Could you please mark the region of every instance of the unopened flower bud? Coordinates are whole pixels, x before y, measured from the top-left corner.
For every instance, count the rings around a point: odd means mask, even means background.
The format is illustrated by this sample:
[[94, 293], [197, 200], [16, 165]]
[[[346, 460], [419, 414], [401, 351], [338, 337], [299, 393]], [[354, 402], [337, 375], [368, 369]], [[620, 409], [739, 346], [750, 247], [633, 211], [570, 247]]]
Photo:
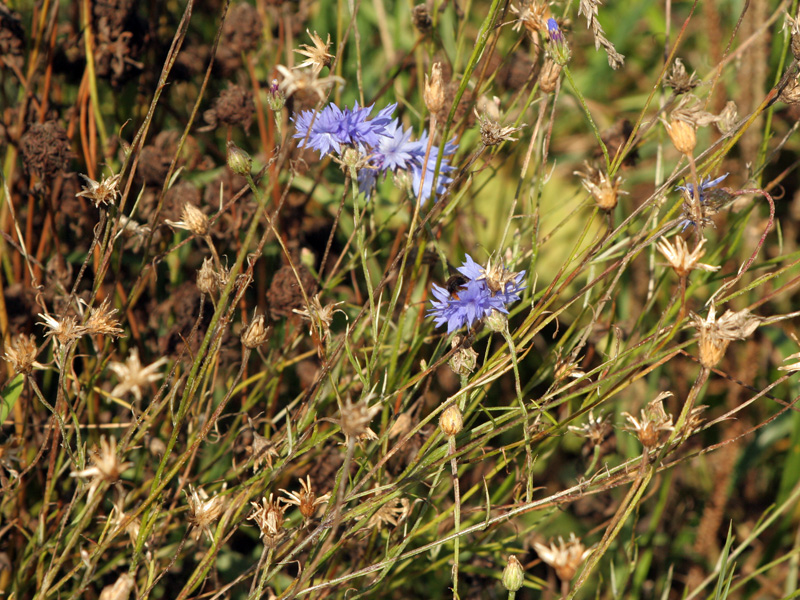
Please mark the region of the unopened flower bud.
[[284, 93], [280, 89], [279, 84], [277, 79], [273, 79], [267, 93], [267, 106], [274, 112], [278, 112], [282, 110], [285, 105], [286, 99]]
[[494, 332], [501, 333], [507, 330], [508, 324], [508, 320], [506, 315], [495, 309], [486, 319], [486, 324], [489, 329]]
[[439, 420], [439, 424], [442, 431], [446, 436], [451, 437], [456, 435], [463, 429], [463, 417], [461, 411], [456, 404], [452, 404], [442, 412]]
[[556, 88], [562, 68], [562, 66], [558, 64], [550, 57], [545, 59], [539, 77], [539, 81], [540, 89], [545, 93], [552, 93]]
[[[455, 374], [462, 376], [467, 376], [473, 372], [477, 363], [478, 354], [470, 347], [464, 347], [457, 350], [450, 359], [448, 363]], [[454, 347], [461, 344], [460, 336], [453, 337], [452, 346]]]
[[445, 94], [444, 87], [442, 83], [441, 64], [437, 62], [433, 64], [431, 71], [430, 80], [427, 74], [425, 77], [424, 100], [426, 105], [431, 114], [438, 114], [444, 107], [445, 103]]
[[264, 325], [264, 315], [257, 315], [251, 322], [241, 336], [241, 340], [245, 348], [254, 349], [266, 342], [269, 338], [271, 332], [271, 328]]
[[200, 269], [198, 271], [197, 281], [196, 284], [199, 291], [205, 294], [213, 294], [217, 289], [218, 277], [214, 270], [211, 258], [205, 258]]
[[555, 19], [551, 18], [547, 20], [549, 39], [548, 50], [556, 63], [562, 66], [568, 62], [571, 56], [571, 52], [564, 36]]
[[514, 555], [510, 555], [506, 566], [502, 575], [502, 582], [504, 587], [511, 592], [516, 592], [523, 586], [524, 580], [524, 571], [521, 564]]
[[235, 173], [239, 175], [246, 175], [250, 173], [252, 168], [252, 160], [248, 153], [238, 147], [230, 140], [227, 145], [227, 163], [230, 169]]
[[672, 120], [664, 123], [666, 130], [674, 146], [680, 153], [688, 156], [692, 154], [697, 144], [695, 127], [683, 120]]

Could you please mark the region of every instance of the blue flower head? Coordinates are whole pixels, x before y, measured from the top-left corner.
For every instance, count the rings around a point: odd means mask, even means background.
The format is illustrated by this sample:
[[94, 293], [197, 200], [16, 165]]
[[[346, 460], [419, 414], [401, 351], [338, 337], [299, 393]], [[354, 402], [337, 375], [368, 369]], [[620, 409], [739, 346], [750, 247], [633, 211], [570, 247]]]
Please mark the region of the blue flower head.
[[[471, 326], [476, 322], [491, 315], [493, 310], [508, 314], [507, 305], [520, 300], [520, 294], [525, 287], [523, 280], [525, 272], [510, 273], [501, 266], [484, 268], [477, 264], [469, 255], [465, 255], [465, 262], [457, 270], [467, 280], [453, 293], [436, 284], [432, 284], [432, 307], [427, 314], [433, 317], [437, 327], [446, 324], [448, 335], [464, 326]], [[499, 289], [491, 290], [498, 287], [497, 274], [500, 274]]]
[[563, 39], [563, 35], [558, 25], [556, 20], [553, 18], [549, 18], [547, 21], [548, 33], [551, 41], [556, 42]]
[[[701, 209], [705, 205], [709, 204], [709, 200], [714, 192], [713, 188], [715, 187], [727, 177], [730, 173], [727, 173], [713, 180], [708, 176], [701, 181], [698, 190], [698, 195], [701, 205]], [[684, 203], [683, 217], [679, 224], [684, 231], [689, 225], [698, 226], [694, 219], [694, 212], [690, 204]], [[694, 193], [694, 184], [688, 183], [683, 186], [676, 186], [676, 190], [683, 192], [689, 201], [693, 201]], [[709, 212], [716, 212], [716, 206], [708, 206]]]
[[319, 151], [322, 157], [332, 152], [341, 153], [343, 145], [352, 145], [365, 153], [368, 149], [378, 145], [385, 134], [384, 130], [391, 120], [391, 116], [397, 105], [392, 104], [381, 110], [374, 119], [368, 120], [374, 106], [360, 107], [357, 102], [353, 109], [341, 109], [331, 103], [315, 115], [315, 111], [311, 110], [303, 111], [294, 119], [296, 131], [293, 137], [302, 139], [298, 147], [307, 147]]

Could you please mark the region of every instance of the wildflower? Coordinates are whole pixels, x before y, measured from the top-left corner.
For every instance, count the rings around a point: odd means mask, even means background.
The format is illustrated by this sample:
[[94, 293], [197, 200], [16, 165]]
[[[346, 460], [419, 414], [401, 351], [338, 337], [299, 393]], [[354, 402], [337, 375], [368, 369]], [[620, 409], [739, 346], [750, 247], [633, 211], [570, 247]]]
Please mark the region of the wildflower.
[[423, 98], [430, 113], [435, 114], [441, 111], [444, 107], [446, 101], [444, 88], [442, 82], [441, 63], [437, 62], [432, 65], [430, 79], [426, 73], [425, 78]]
[[612, 179], [604, 172], [594, 167], [586, 162], [584, 166], [586, 172], [575, 171], [574, 174], [580, 176], [583, 187], [591, 194], [599, 208], [606, 211], [611, 211], [616, 207], [619, 194], [626, 194], [626, 192], [620, 191], [619, 188], [623, 181], [619, 175]]
[[260, 314], [254, 318], [242, 334], [241, 339], [244, 346], [252, 350], [263, 344], [268, 340], [271, 333], [271, 327], [265, 327], [264, 322], [264, 315]]
[[70, 342], [78, 339], [87, 333], [86, 327], [80, 325], [74, 316], [67, 317], [63, 317], [59, 320], [47, 314], [43, 313], [39, 315], [43, 321], [43, 325], [51, 329], [45, 333], [46, 337], [52, 337], [56, 339], [61, 346], [63, 346]]
[[502, 582], [504, 587], [510, 592], [516, 592], [524, 585], [524, 571], [521, 564], [513, 554], [508, 557], [507, 564], [502, 575]]
[[569, 47], [563, 34], [556, 20], [550, 17], [547, 21], [547, 25], [549, 40], [549, 44], [548, 49], [554, 60], [558, 64], [562, 66], [569, 61], [571, 54]]
[[262, 497], [261, 504], [254, 502], [250, 502], [254, 510], [247, 518], [249, 520], [254, 520], [259, 527], [264, 544], [270, 548], [274, 548], [283, 536], [284, 532], [283, 526], [285, 521], [284, 514], [286, 508], [277, 501], [273, 501], [273, 494], [270, 494], [269, 499]]
[[522, 130], [525, 124], [519, 127], [501, 127], [500, 124], [493, 120], [487, 114], [480, 114], [475, 108], [474, 113], [478, 120], [479, 124], [482, 143], [486, 146], [493, 146], [501, 143], [505, 141], [517, 141], [518, 138], [510, 137], [515, 133]]
[[70, 477], [92, 478], [90, 485], [87, 502], [90, 501], [100, 484], [104, 482], [111, 483], [116, 483], [119, 479], [122, 473], [134, 465], [130, 462], [120, 462], [116, 450], [116, 439], [112, 438], [109, 440], [103, 435], [100, 440], [100, 447], [95, 449], [91, 457], [92, 463], [92, 467], [79, 471], [74, 471], [70, 473]]
[[588, 417], [588, 422], [581, 426], [569, 426], [568, 429], [578, 435], [587, 439], [594, 447], [599, 446], [603, 443], [611, 431], [611, 425], [607, 422], [602, 415], [595, 418], [590, 410]]
[[572, 532], [567, 543], [560, 537], [558, 538], [559, 544], [551, 543], [549, 547], [540, 543], [534, 543], [534, 546], [542, 561], [554, 568], [559, 578], [564, 582], [569, 582], [574, 576], [579, 566], [588, 556], [592, 551], [586, 548]]
[[88, 319], [86, 320], [85, 327], [88, 333], [98, 335], [108, 335], [118, 337], [122, 336], [124, 332], [119, 326], [119, 321], [113, 317], [118, 309], [109, 309], [109, 300], [108, 298], [103, 301], [99, 307], [92, 309]]
[[202, 237], [208, 234], [210, 224], [207, 216], [197, 207], [188, 202], [184, 204], [181, 215], [181, 220], [176, 222], [165, 220], [168, 225], [178, 228], [188, 230], [193, 234]]
[[701, 80], [695, 76], [695, 72], [689, 75], [681, 59], [676, 57], [669, 74], [664, 80], [665, 85], [673, 89], [676, 94], [684, 94], [690, 92], [701, 83]]
[[113, 204], [119, 195], [118, 187], [120, 182], [121, 174], [116, 174], [103, 179], [99, 182], [91, 179], [85, 175], [81, 174], [79, 175], [86, 181], [87, 185], [83, 187], [81, 192], [76, 193], [76, 197], [84, 197], [89, 199], [98, 207], [101, 205]]
[[697, 262], [705, 253], [704, 247], [706, 239], [701, 239], [693, 251], [689, 252], [687, 243], [682, 237], [676, 236], [674, 246], [663, 236], [657, 244], [657, 248], [664, 256], [678, 275], [683, 278], [692, 270], [696, 269], [711, 272], [717, 271], [720, 267]]
[[456, 404], [451, 404], [440, 414], [439, 424], [442, 431], [447, 437], [452, 437], [458, 434], [463, 429], [463, 419], [462, 412]]
[[688, 183], [683, 186], [677, 186], [675, 189], [684, 193], [685, 199], [683, 208], [682, 219], [679, 223], [684, 231], [689, 225], [698, 226], [698, 224], [703, 227], [714, 223], [707, 217], [717, 211], [718, 198], [720, 194], [725, 192], [723, 190], [717, 191], [712, 189], [727, 177], [728, 173], [712, 180], [709, 175], [701, 181], [698, 190], [698, 195], [700, 202], [700, 212], [699, 216], [693, 206], [695, 189], [693, 183]]
[[374, 417], [382, 408], [380, 403], [372, 406], [368, 406], [369, 397], [355, 404], [348, 398], [343, 406], [340, 407], [341, 417], [338, 422], [348, 442], [351, 440], [368, 439], [373, 439], [377, 437], [368, 426]]
[[296, 70], [291, 70], [283, 65], [277, 65], [276, 70], [281, 74], [283, 78], [279, 85], [279, 89], [282, 93], [285, 99], [300, 91], [310, 92], [316, 94], [320, 101], [324, 99], [329, 89], [335, 84], [343, 84], [345, 80], [338, 76], [331, 76], [320, 78], [314, 73], [310, 71]]
[[267, 106], [274, 112], [278, 112], [282, 110], [286, 102], [286, 97], [281, 90], [277, 79], [273, 79], [267, 91]]
[[342, 154], [342, 146], [350, 145], [363, 150], [367, 147], [373, 147], [378, 145], [386, 127], [391, 122], [391, 116], [397, 105], [392, 104], [382, 109], [374, 119], [367, 120], [374, 106], [359, 107], [357, 101], [353, 109], [342, 109], [331, 103], [319, 112], [311, 110], [303, 111], [294, 119], [296, 131], [293, 137], [302, 139], [298, 147], [318, 150], [322, 157], [334, 151], [338, 154]]
[[2, 358], [10, 364], [15, 373], [29, 374], [34, 367], [43, 368], [36, 360], [38, 349], [35, 338], [32, 334], [26, 337], [24, 334], [21, 334], [6, 341], [5, 352]]
[[394, 498], [381, 505], [367, 522], [367, 527], [374, 527], [379, 530], [385, 524], [389, 524], [395, 527], [407, 517], [410, 511], [410, 506], [409, 501], [405, 498]]
[[213, 536], [210, 525], [220, 516], [224, 508], [224, 499], [220, 496], [216, 494], [210, 498], [206, 492], [200, 488], [195, 488], [189, 484], [189, 493], [187, 494], [188, 512], [187, 518], [191, 526], [197, 527], [199, 531], [205, 532], [211, 542], [213, 540]]
[[663, 392], [648, 404], [646, 408], [641, 410], [641, 420], [625, 412], [621, 413], [630, 423], [629, 430], [635, 432], [643, 447], [647, 450], [657, 447], [666, 441], [665, 433], [673, 431], [672, 416], [663, 409], [663, 399], [673, 395], [669, 392]]
[[502, 290], [493, 291], [490, 287], [491, 278], [486, 278], [487, 270], [476, 263], [470, 256], [466, 255], [466, 260], [457, 271], [467, 279], [455, 294], [435, 284], [431, 288], [435, 298], [432, 302], [432, 307], [427, 314], [434, 317], [434, 321], [437, 327], [447, 323], [448, 335], [466, 325], [471, 326], [476, 322], [490, 316], [495, 310], [503, 314], [509, 314], [506, 305], [519, 300], [521, 291], [526, 287], [522, 282], [525, 272], [506, 274], [503, 279]]
[[715, 318], [715, 306], [712, 304], [705, 320], [698, 315], [692, 312], [692, 323], [698, 330], [700, 362], [703, 367], [710, 369], [721, 360], [730, 341], [745, 339], [750, 336], [761, 323], [761, 318], [754, 316], [747, 309], [736, 312], [728, 310], [718, 319]]
[[331, 43], [330, 34], [324, 43], [315, 30], [313, 35], [307, 29], [306, 32], [313, 43], [313, 47], [306, 44], [301, 46], [302, 50], [293, 50], [297, 53], [306, 56], [308, 59], [294, 68], [299, 69], [305, 67], [311, 67], [311, 71], [316, 77], [325, 66], [330, 66], [333, 55], [327, 53]]
[[143, 388], [163, 378], [163, 374], [158, 372], [159, 368], [169, 360], [164, 356], [146, 367], [142, 367], [138, 352], [138, 348], [134, 347], [124, 363], [116, 361], [109, 363], [109, 369], [117, 375], [119, 382], [111, 391], [111, 396], [120, 397], [131, 391], [138, 402], [142, 400]]
[[285, 489], [279, 490], [288, 497], [289, 500], [281, 499], [287, 505], [294, 505], [298, 506], [301, 514], [306, 521], [313, 517], [319, 505], [326, 503], [330, 498], [330, 492], [318, 497], [314, 492], [308, 474], [305, 481], [301, 477], [299, 480], [302, 490], [298, 493], [289, 492]]

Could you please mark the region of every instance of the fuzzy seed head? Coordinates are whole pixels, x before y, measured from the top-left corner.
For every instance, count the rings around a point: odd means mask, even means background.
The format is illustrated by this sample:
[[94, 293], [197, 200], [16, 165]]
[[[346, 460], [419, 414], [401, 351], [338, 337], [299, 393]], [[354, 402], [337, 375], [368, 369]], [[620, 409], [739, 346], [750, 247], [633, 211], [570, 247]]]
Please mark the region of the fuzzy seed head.
[[281, 506], [280, 502], [273, 499], [273, 494], [270, 494], [269, 499], [262, 497], [262, 503], [250, 502], [254, 510], [247, 518], [255, 521], [259, 528], [261, 533], [261, 537], [265, 545], [270, 548], [275, 548], [284, 534], [284, 519], [285, 506]]
[[33, 367], [37, 365], [36, 360], [38, 349], [34, 335], [25, 336], [24, 334], [20, 334], [6, 341], [5, 352], [2, 358], [11, 365], [15, 374], [21, 373], [27, 375], [32, 371]]
[[74, 316], [64, 316], [60, 320], [44, 313], [39, 315], [43, 321], [43, 325], [49, 328], [45, 335], [56, 339], [62, 347], [70, 342], [78, 339], [87, 333], [86, 327], [79, 324], [77, 320]]
[[424, 94], [424, 100], [427, 107], [431, 114], [436, 114], [443, 110], [446, 102], [444, 86], [442, 80], [441, 63], [437, 62], [432, 65], [430, 79], [426, 73], [425, 79]]
[[216, 494], [210, 498], [206, 492], [200, 488], [195, 488], [189, 484], [189, 492], [187, 495], [187, 502], [188, 506], [187, 519], [190, 525], [197, 528], [200, 531], [205, 532], [210, 541], [213, 540], [213, 534], [211, 530], [211, 524], [216, 521], [224, 509], [224, 498]]
[[508, 591], [515, 592], [519, 590], [523, 586], [525, 575], [522, 565], [514, 555], [510, 555], [508, 558], [507, 563], [502, 575], [502, 581], [503, 585]]
[[252, 350], [263, 344], [268, 340], [271, 333], [271, 327], [265, 326], [265, 322], [264, 315], [260, 314], [252, 319], [246, 330], [242, 333], [241, 340], [244, 346]]
[[109, 309], [110, 300], [106, 298], [99, 307], [92, 310], [85, 324], [87, 332], [94, 335], [107, 335], [115, 337], [119, 337], [123, 336], [124, 332], [119, 326], [119, 322], [114, 316], [118, 309]]
[[452, 437], [458, 434], [463, 428], [463, 419], [462, 412], [456, 404], [451, 404], [441, 413], [439, 421], [440, 427], [445, 435], [449, 437]]

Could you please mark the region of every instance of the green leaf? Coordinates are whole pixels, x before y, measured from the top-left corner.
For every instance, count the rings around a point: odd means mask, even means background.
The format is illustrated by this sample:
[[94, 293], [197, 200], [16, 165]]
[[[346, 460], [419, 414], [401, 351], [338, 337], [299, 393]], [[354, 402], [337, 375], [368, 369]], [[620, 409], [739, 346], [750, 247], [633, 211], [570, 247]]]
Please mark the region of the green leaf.
[[20, 373], [2, 390], [2, 394], [0, 394], [0, 423], [4, 422], [11, 412], [23, 389], [24, 385], [24, 375]]

